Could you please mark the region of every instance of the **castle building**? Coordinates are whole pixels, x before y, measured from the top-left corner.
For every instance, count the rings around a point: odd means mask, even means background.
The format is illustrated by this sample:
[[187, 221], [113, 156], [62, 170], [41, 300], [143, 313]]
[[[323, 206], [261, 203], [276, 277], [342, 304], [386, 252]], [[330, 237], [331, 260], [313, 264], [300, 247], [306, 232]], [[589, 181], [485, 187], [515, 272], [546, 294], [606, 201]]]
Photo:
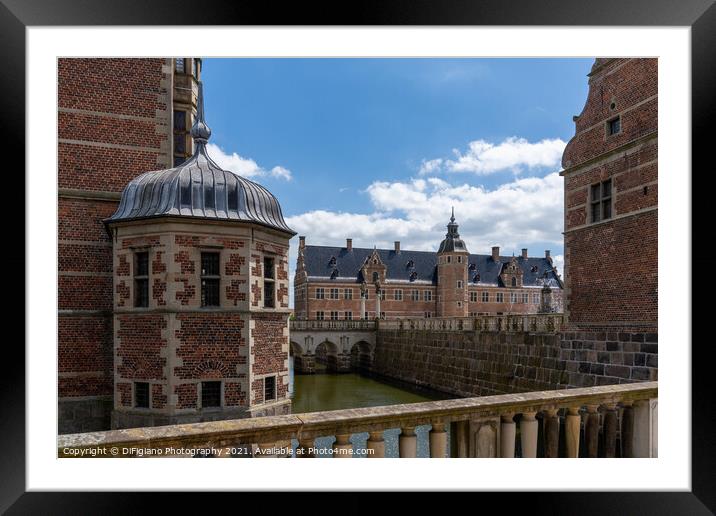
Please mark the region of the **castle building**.
[[295, 315], [297, 319], [333, 320], [414, 318], [419, 317], [466, 317], [480, 315], [517, 314], [561, 311], [562, 281], [553, 265], [549, 250], [543, 258], [529, 257], [526, 249], [517, 257], [500, 257], [499, 247], [493, 247], [490, 255], [470, 254], [459, 234], [453, 213], [447, 226], [448, 231], [437, 252], [403, 250], [397, 240], [393, 249], [353, 248], [352, 239], [347, 239], [345, 247], [336, 247], [307, 245], [304, 236], [299, 237], [299, 249], [294, 285]]
[[[189, 131], [197, 124], [201, 59], [195, 58], [109, 59], [58, 59], [58, 432], [63, 433], [110, 429], [112, 412], [115, 426], [186, 421], [288, 411], [284, 397], [287, 354], [287, 252], [291, 230], [285, 227], [277, 201], [265, 189], [220, 169], [207, 158], [201, 130], [196, 144]], [[199, 352], [197, 334], [218, 336]], [[267, 348], [253, 347], [253, 335], [266, 334]], [[273, 263], [273, 279], [266, 267]]]
[[[658, 60], [651, 58], [596, 58], [589, 75], [589, 91], [583, 110], [575, 118], [575, 134], [566, 147], [562, 159], [565, 190], [565, 315], [567, 322], [562, 338], [563, 353], [580, 353], [580, 349], [588, 350], [579, 365], [579, 372], [587, 369], [596, 379], [584, 374], [584, 385], [641, 380], [657, 380], [658, 338]], [[610, 353], [619, 357], [605, 365]]]

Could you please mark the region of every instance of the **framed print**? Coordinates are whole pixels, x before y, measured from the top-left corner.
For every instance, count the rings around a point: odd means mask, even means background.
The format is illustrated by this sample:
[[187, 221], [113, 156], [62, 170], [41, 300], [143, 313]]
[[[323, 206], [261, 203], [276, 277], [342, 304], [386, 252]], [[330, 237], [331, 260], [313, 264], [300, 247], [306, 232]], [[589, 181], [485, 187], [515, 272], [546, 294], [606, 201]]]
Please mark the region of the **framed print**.
[[[3, 507], [17, 513], [83, 510], [124, 512], [137, 504], [130, 493], [97, 493], [89, 500], [82, 491], [533, 491], [523, 502], [548, 512], [706, 514], [714, 508], [708, 345], [692, 345], [693, 325], [708, 304], [694, 302], [692, 280], [713, 261], [693, 250], [690, 235], [709, 215], [690, 216], [709, 187], [691, 188], [697, 164], [705, 158], [706, 119], [713, 101], [714, 6], [694, 0], [675, 10], [664, 3], [550, 4], [457, 2], [449, 6], [397, 2], [362, 8], [353, 19], [312, 6], [275, 13], [251, 3], [203, 6], [159, 3], [139, 9], [113, 3], [89, 11], [77, 2], [4, 2], [2, 34], [7, 95], [3, 95], [7, 150], [25, 158], [25, 176], [6, 174], [8, 201], [24, 198], [27, 223], [27, 255], [13, 247], [15, 269], [24, 261], [27, 298], [25, 355], [9, 344], [4, 424]], [[383, 458], [377, 461], [325, 461], [334, 458]]]

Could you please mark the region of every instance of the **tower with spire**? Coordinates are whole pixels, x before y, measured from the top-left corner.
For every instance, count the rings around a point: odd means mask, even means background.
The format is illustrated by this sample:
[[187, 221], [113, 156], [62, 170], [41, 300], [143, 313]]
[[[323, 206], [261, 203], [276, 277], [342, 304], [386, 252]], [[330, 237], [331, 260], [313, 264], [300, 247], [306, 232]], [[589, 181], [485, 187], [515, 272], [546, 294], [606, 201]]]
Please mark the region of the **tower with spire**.
[[439, 317], [468, 317], [468, 261], [469, 253], [464, 242], [460, 237], [453, 207], [451, 213], [450, 221], [447, 225], [447, 232], [445, 238], [440, 244], [437, 254], [437, 287], [436, 312]]
[[140, 174], [124, 188], [117, 211], [104, 221], [113, 243], [114, 277], [114, 395], [113, 428], [161, 425], [290, 413], [288, 357], [288, 251], [290, 238], [296, 234], [285, 223], [278, 199], [261, 185], [219, 167], [206, 152], [211, 131], [205, 119], [203, 83], [198, 84], [197, 115], [190, 133], [194, 141], [193, 156], [173, 168]]

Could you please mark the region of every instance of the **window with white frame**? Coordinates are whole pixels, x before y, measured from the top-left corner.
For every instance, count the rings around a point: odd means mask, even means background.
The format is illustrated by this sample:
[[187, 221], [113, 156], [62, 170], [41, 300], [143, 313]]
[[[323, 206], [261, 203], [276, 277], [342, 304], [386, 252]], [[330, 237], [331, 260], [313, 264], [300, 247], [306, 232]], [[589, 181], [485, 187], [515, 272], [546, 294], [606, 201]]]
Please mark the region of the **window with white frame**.
[[317, 311], [316, 314], [316, 320], [324, 320], [324, 312], [322, 311]]
[[331, 288], [330, 291], [330, 299], [335, 300], [339, 299], [339, 289], [337, 288]]
[[394, 299], [397, 301], [402, 301], [403, 299], [403, 291], [398, 289], [394, 290]]
[[423, 297], [424, 301], [432, 301], [432, 291], [428, 290], [425, 290], [423, 293]]
[[471, 292], [470, 293], [470, 302], [477, 302], [478, 298], [478, 293], [474, 291], [473, 291]]
[[316, 288], [315, 295], [316, 293], [316, 299], [324, 299], [325, 297], [325, 293], [324, 288], [319, 288]]
[[353, 289], [349, 288], [345, 288], [347, 289], [344, 289], [344, 299], [348, 300], [352, 300], [353, 298]]
[[489, 292], [485, 291], [484, 290], [481, 294], [482, 302], [486, 303], [489, 302]]

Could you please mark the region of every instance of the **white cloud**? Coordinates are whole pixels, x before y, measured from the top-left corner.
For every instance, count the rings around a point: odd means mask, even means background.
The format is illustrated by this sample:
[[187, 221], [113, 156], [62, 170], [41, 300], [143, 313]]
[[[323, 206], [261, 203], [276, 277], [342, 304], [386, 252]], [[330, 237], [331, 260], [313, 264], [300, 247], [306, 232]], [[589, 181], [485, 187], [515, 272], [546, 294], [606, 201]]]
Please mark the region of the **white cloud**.
[[207, 151], [210, 157], [223, 169], [232, 171], [244, 177], [264, 177], [269, 176], [289, 181], [293, 178], [291, 171], [281, 166], [275, 166], [269, 171], [260, 166], [252, 159], [243, 157], [235, 152], [229, 154], [215, 144], [207, 143]]
[[517, 175], [527, 169], [544, 168], [555, 168], [559, 166], [566, 142], [558, 138], [552, 139], [545, 139], [532, 143], [523, 138], [511, 137], [497, 144], [491, 143], [484, 140], [476, 140], [469, 143], [466, 151], [462, 152], [458, 149], [453, 149], [455, 159], [447, 159], [439, 158], [428, 160], [423, 160], [419, 172], [423, 174], [435, 173], [441, 170], [449, 172], [466, 172], [485, 175], [503, 171], [511, 171]]
[[[461, 237], [465, 241], [470, 252], [478, 254], [489, 254], [491, 246], [500, 245], [502, 255], [519, 254], [522, 247], [528, 247], [530, 256], [544, 256], [544, 249], [552, 249], [553, 261], [563, 275], [563, 257], [560, 253], [563, 246], [563, 179], [555, 172], [544, 177], [520, 178], [490, 190], [481, 186], [453, 185], [439, 178], [420, 178], [402, 182], [374, 182], [365, 190], [374, 209], [368, 214], [315, 210], [287, 218], [287, 224], [301, 235], [306, 235], [308, 244], [342, 246], [347, 238], [353, 238], [353, 246], [391, 248], [395, 240], [400, 240], [403, 249], [435, 251], [444, 237], [453, 206]], [[290, 259], [290, 277], [292, 281], [295, 267], [297, 245], [292, 243]]]
[[291, 171], [281, 166], [276, 166], [271, 169], [270, 175], [274, 177], [284, 179], [290, 181], [292, 177]]

